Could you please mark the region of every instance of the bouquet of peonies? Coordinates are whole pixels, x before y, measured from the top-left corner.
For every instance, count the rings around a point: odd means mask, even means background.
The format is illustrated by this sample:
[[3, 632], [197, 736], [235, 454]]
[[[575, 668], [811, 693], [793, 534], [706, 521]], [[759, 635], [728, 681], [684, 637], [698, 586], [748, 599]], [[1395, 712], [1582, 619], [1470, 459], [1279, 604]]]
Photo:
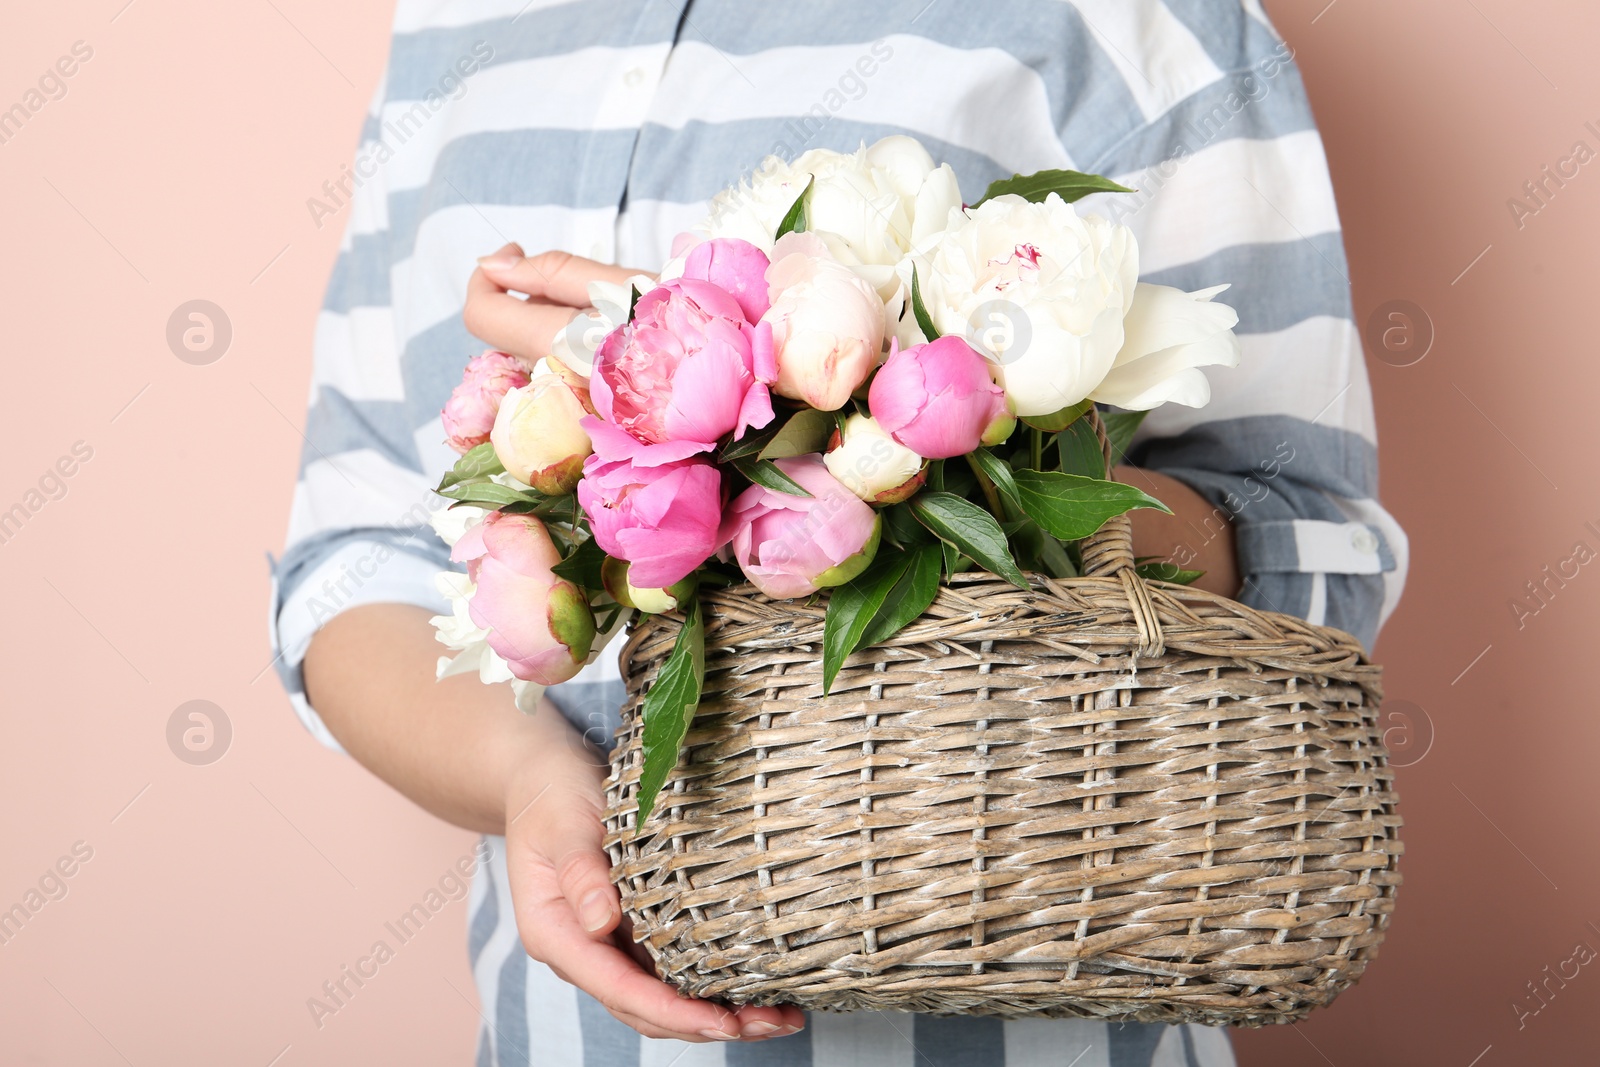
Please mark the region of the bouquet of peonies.
[[[822, 648], [826, 685], [853, 651], [887, 640], [930, 607], [944, 576], [981, 567], [1026, 588], [1025, 570], [1072, 578], [1080, 565], [1077, 544], [1114, 515], [1163, 504], [1133, 487], [1106, 479], [1102, 445], [1087, 415], [1098, 401], [1122, 409], [1102, 415], [1112, 446], [1124, 448], [1145, 411], [1166, 401], [1201, 407], [1211, 395], [1201, 366], [1237, 364], [1234, 311], [1212, 300], [1225, 285], [1193, 293], [1138, 282], [1137, 244], [1128, 228], [1070, 206], [1087, 194], [1130, 192], [1103, 177], [1056, 169], [994, 182], [974, 204], [963, 205], [954, 174], [909, 137], [893, 136], [849, 154], [812, 149], [789, 164], [773, 156], [748, 180], [719, 194], [697, 230], [679, 237], [658, 280], [639, 275], [628, 287], [592, 285], [593, 308], [554, 339], [551, 357], [529, 372], [512, 356], [491, 350], [471, 360], [441, 419], [460, 457], [437, 491], [454, 502], [434, 523], [465, 570], [439, 576], [454, 612], [433, 621], [455, 656], [440, 661], [440, 677], [476, 669], [485, 682], [510, 681], [527, 711], [545, 687], [572, 678], [632, 611], [682, 613], [676, 647], [644, 700], [645, 762], [637, 816], [641, 825], [677, 757], [703, 683], [704, 629], [695, 598], [699, 584], [745, 581], [772, 599], [805, 598], [831, 588]], [[1199, 577], [1165, 562], [1145, 562], [1145, 575], [1180, 582]]]

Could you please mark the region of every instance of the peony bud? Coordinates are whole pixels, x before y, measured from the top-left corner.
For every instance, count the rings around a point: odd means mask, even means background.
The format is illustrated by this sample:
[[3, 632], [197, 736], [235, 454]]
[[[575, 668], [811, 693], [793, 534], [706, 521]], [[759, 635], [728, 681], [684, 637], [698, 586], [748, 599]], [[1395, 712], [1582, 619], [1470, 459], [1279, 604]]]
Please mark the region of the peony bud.
[[455, 387], [441, 414], [441, 421], [451, 448], [461, 455], [488, 441], [499, 409], [508, 391], [529, 384], [529, 374], [515, 357], [497, 350], [487, 350], [471, 360], [465, 369], [462, 381]]
[[730, 544], [734, 556], [748, 580], [768, 596], [780, 599], [806, 596], [820, 589], [847, 583], [863, 572], [875, 556], [881, 534], [880, 516], [829, 473], [820, 455], [810, 455], [774, 460], [778, 468], [812, 494], [806, 498], [754, 485], [739, 496], [728, 510], [718, 539]]
[[494, 422], [491, 438], [496, 454], [509, 474], [546, 495], [559, 496], [572, 492], [582, 474], [583, 461], [593, 452], [590, 437], [579, 422], [588, 414], [588, 393], [574, 388], [556, 374], [542, 374], [523, 387], [508, 393]]
[[686, 578], [667, 588], [639, 587], [632, 585], [628, 578], [631, 565], [625, 561], [608, 556], [602, 566], [602, 583], [608, 594], [621, 605], [648, 613], [657, 614], [675, 610], [695, 591], [694, 579]]
[[1002, 388], [993, 381], [988, 362], [961, 337], [952, 335], [899, 350], [896, 345], [870, 386], [869, 406], [873, 416], [894, 439], [920, 455], [932, 459], [950, 458], [968, 454], [982, 445], [994, 445], [1006, 440], [1017, 422]]
[[828, 471], [860, 499], [872, 504], [889, 504], [901, 502], [915, 493], [925, 483], [924, 458], [891, 438], [874, 419], [859, 414], [850, 416], [840, 433], [836, 433], [824, 461]]
[[776, 243], [767, 275], [771, 307], [761, 321], [770, 324], [778, 374], [773, 391], [826, 412], [842, 407], [876, 366], [885, 330], [884, 303], [872, 286], [847, 266], [837, 261], [815, 233], [788, 233]]
[[543, 524], [536, 517], [495, 512], [487, 515], [482, 523], [469, 529], [452, 549], [451, 560], [467, 563], [468, 576], [476, 586], [467, 607], [471, 620], [488, 631], [487, 643], [508, 665], [516, 678], [548, 686], [571, 679], [585, 664], [595, 637], [595, 622], [586, 596], [575, 584], [554, 574], [552, 569], [562, 558]]

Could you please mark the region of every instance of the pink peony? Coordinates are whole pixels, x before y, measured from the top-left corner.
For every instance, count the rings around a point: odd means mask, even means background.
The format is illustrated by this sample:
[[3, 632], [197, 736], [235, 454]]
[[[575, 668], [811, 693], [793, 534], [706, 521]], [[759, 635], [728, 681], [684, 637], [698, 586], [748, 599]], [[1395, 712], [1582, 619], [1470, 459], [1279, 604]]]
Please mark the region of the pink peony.
[[578, 501], [587, 515], [596, 541], [609, 556], [629, 562], [628, 581], [641, 588], [664, 589], [688, 576], [712, 555], [716, 548], [721, 506], [721, 476], [717, 468], [707, 460], [683, 458], [650, 465], [636, 464], [625, 459], [607, 461], [598, 454], [588, 460], [577, 488]]
[[993, 381], [988, 362], [961, 337], [952, 335], [899, 350], [892, 343], [890, 356], [874, 378], [867, 397], [872, 416], [891, 437], [925, 458], [936, 459], [956, 457], [1005, 440], [1014, 428], [1015, 419], [1002, 388]]
[[467, 363], [461, 382], [455, 387], [441, 414], [441, 421], [451, 447], [461, 455], [488, 441], [502, 400], [508, 391], [528, 384], [530, 376], [515, 357], [497, 350], [487, 350]]
[[783, 493], [757, 485], [740, 494], [727, 512], [718, 540], [730, 544], [733, 553], [747, 579], [770, 597], [784, 599], [806, 596], [822, 588], [843, 584], [854, 579], [870, 564], [879, 543], [881, 527], [877, 513], [830, 474], [819, 454], [774, 460], [777, 466], [812, 495], [805, 497]]
[[749, 323], [757, 323], [770, 307], [766, 277], [769, 261], [765, 253], [749, 242], [734, 238], [723, 238], [700, 242], [688, 250], [681, 277], [707, 281], [726, 291], [736, 299]]
[[562, 557], [541, 521], [531, 516], [493, 512], [458, 539], [450, 558], [467, 563], [468, 575], [476, 586], [467, 606], [471, 620], [488, 631], [487, 644], [505, 660], [517, 678], [549, 687], [576, 676], [588, 657], [595, 634], [594, 620], [586, 597], [575, 584], [551, 572]]
[[[633, 320], [610, 333], [597, 352], [590, 388], [594, 407], [601, 417], [647, 446], [693, 442], [698, 451], [710, 451], [722, 436], [766, 425], [773, 418], [768, 385], [776, 375], [769, 327], [751, 322], [742, 303], [759, 306], [756, 287], [766, 284], [751, 273], [765, 266], [765, 257], [753, 248], [736, 248], [744, 242], [707, 241], [693, 249], [696, 267], [719, 282], [684, 276], [661, 285], [639, 298]], [[618, 458], [597, 441], [597, 448], [609, 459]]]

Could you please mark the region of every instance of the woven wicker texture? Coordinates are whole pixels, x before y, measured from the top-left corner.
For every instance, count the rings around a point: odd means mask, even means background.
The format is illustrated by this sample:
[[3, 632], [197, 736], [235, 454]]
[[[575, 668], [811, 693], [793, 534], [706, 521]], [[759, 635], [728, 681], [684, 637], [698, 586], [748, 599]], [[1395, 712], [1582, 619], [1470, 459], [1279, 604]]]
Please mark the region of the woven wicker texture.
[[621, 655], [629, 691], [608, 787], [607, 844], [625, 910], [663, 977], [694, 996], [819, 1009], [1097, 1017], [1255, 1025], [1296, 1020], [1355, 981], [1378, 950], [1399, 883], [1396, 798], [1377, 720], [1381, 675], [1351, 636], [1195, 589], [1137, 577], [1125, 518], [1111, 521], [1085, 549], [1087, 577], [1059, 580], [1035, 576], [1029, 593], [986, 573], [957, 575], [925, 615], [888, 642], [853, 654], [824, 699], [820, 648], [826, 602], [772, 601], [748, 586], [702, 592], [707, 630], [706, 687], [681, 760], [641, 833], [634, 833], [643, 693], [669, 653], [679, 625], [675, 616], [643, 616]]

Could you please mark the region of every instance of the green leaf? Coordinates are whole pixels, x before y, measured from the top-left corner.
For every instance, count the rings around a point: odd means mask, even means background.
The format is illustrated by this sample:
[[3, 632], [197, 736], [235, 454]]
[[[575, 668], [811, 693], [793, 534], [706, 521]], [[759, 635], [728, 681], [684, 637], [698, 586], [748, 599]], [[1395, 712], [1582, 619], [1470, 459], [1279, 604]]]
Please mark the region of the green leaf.
[[505, 472], [491, 442], [486, 442], [473, 448], [459, 458], [451, 470], [443, 476], [439, 485], [439, 491], [465, 481], [483, 479]]
[[858, 647], [871, 647], [886, 641], [925, 612], [938, 595], [943, 546], [938, 544], [920, 546], [911, 554], [910, 565], [894, 585], [862, 636]]
[[1060, 468], [1063, 473], [1101, 480], [1106, 474], [1104, 456], [1100, 443], [1088, 420], [1079, 419], [1057, 435], [1056, 442], [1060, 457]]
[[981, 448], [969, 454], [969, 458], [1000, 491], [1004, 495], [1020, 507], [1020, 502], [1016, 485], [1010, 465], [986, 449]]
[[1095, 532], [1109, 518], [1137, 508], [1154, 508], [1170, 514], [1170, 508], [1129, 484], [1056, 472], [1023, 470], [1015, 473], [1022, 509], [1049, 533], [1065, 541], [1082, 539]]
[[686, 599], [684, 607], [684, 621], [669, 657], [645, 697], [642, 713], [643, 727], [643, 765], [637, 793], [638, 808], [635, 829], [640, 830], [653, 809], [657, 797], [669, 774], [678, 762], [684, 737], [698, 705], [704, 681], [704, 622], [697, 592]]
[[781, 470], [776, 464], [769, 460], [757, 459], [736, 461], [732, 466], [753, 483], [777, 492], [804, 497], [811, 497], [810, 493]]
[[636, 285], [630, 285], [630, 298], [627, 322], [632, 322], [634, 318], [636, 306], [640, 299], [642, 294]]
[[1004, 524], [1015, 556], [1020, 564], [1025, 568], [1044, 571], [1057, 578], [1077, 577], [1079, 573], [1063, 543], [1043, 529], [1030, 518], [1024, 517], [1018, 521]]
[[812, 174], [808, 179], [806, 185], [783, 217], [774, 235], [774, 241], [791, 232], [804, 231], [808, 227], [807, 207], [808, 195], [816, 178]]
[[767, 426], [757, 431], [747, 431], [739, 440], [730, 442], [720, 450], [716, 458], [719, 463], [729, 463], [740, 459], [757, 457], [766, 446], [775, 438], [783, 427], [775, 420]]
[[975, 208], [991, 198], [1006, 194], [1019, 195], [1031, 202], [1043, 202], [1051, 191], [1057, 193], [1064, 202], [1071, 203], [1096, 192], [1115, 192], [1130, 193], [1136, 191], [1098, 175], [1063, 169], [1048, 169], [1025, 175], [1019, 174], [992, 182], [981, 197], [971, 206]]
[[881, 509], [879, 513], [883, 521], [884, 533], [894, 544], [908, 548], [922, 544], [937, 543], [937, 539], [920, 523], [914, 518], [906, 504], [900, 503]]
[[591, 538], [580, 542], [568, 556], [551, 569], [554, 574], [572, 581], [584, 589], [594, 591], [602, 589], [601, 567], [607, 557], [605, 551]]
[[824, 622], [823, 649], [823, 694], [828, 693], [843, 663], [860, 644], [863, 633], [889, 594], [911, 563], [912, 557], [902, 552], [880, 549], [880, 554], [869, 569], [853, 581], [832, 590]]
[[1171, 562], [1163, 560], [1158, 562], [1145, 562], [1136, 564], [1137, 573], [1147, 579], [1156, 580], [1185, 585], [1191, 584], [1207, 572], [1200, 570], [1186, 570]]
[[462, 502], [488, 508], [496, 508], [513, 504], [541, 504], [551, 499], [535, 492], [525, 492], [491, 481], [474, 481], [461, 483], [439, 490], [439, 495]]
[[938, 544], [941, 549], [943, 571], [946, 577], [952, 577], [961, 570], [961, 563], [964, 558], [958, 548], [946, 541], [939, 541]]
[[1061, 541], [1052, 535], [1041, 531], [1040, 560], [1043, 566], [1054, 578], [1071, 578], [1079, 576], [1079, 572]]
[[1148, 411], [1112, 411], [1102, 413], [1101, 417], [1106, 429], [1108, 439], [1111, 445], [1113, 462], [1120, 462], [1130, 443], [1133, 435], [1148, 414]]
[[993, 516], [968, 500], [949, 493], [923, 492], [908, 502], [914, 516], [931, 531], [985, 568], [1005, 578], [1024, 590], [1030, 587], [1011, 555], [1004, 533]]
[[834, 419], [832, 413], [819, 411], [811, 408], [803, 408], [788, 419], [758, 454], [760, 459], [770, 460], [823, 452], [834, 429]]
[[920, 284], [916, 268], [913, 263], [913, 272], [911, 292], [911, 303], [915, 319], [926, 340], [930, 341], [938, 339], [941, 335], [934, 326], [930, 316], [923, 303], [920, 288]]

